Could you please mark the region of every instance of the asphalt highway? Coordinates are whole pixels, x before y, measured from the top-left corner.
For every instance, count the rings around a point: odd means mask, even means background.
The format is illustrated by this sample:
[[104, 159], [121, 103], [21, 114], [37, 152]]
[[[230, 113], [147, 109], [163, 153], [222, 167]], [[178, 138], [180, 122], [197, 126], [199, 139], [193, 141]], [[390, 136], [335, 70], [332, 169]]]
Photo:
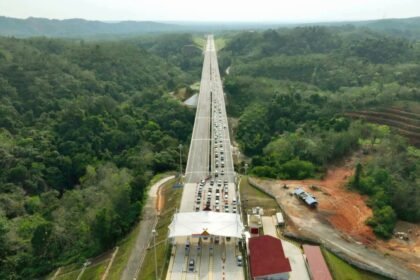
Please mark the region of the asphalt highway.
[[199, 93], [197, 109], [190, 147], [185, 176], [185, 183], [198, 183], [202, 178], [215, 177], [216, 171], [220, 179], [227, 179], [229, 183], [234, 183], [235, 176], [234, 172], [229, 132], [228, 127], [223, 88], [220, 76], [215, 45], [213, 37], [209, 36], [206, 47]]
[[[222, 82], [220, 76], [213, 36], [209, 35], [207, 39], [204, 55], [204, 59], [196, 114], [185, 175], [185, 182], [179, 212], [210, 211], [232, 213], [240, 213], [237, 203], [238, 199], [235, 186], [235, 176], [225, 103]], [[239, 280], [244, 279], [243, 267], [237, 264], [237, 257], [241, 254], [238, 248], [236, 238], [226, 238], [215, 236], [208, 238], [201, 238], [189, 236], [174, 238], [171, 257], [166, 278], [168, 280], [191, 279], [201, 279], [214, 280], [235, 279]]]

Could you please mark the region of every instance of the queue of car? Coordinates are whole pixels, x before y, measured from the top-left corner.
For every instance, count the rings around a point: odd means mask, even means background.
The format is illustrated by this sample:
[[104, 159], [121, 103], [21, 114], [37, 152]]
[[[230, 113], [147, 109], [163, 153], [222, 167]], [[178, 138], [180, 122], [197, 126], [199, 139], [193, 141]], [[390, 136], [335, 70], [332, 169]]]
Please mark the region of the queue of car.
[[[211, 160], [212, 164], [211, 169], [212, 173], [210, 177], [202, 180], [197, 184], [194, 208], [195, 211], [210, 211], [230, 213], [238, 213], [238, 207], [235, 193], [229, 193], [229, 185], [228, 178], [224, 175], [230, 175], [225, 173], [225, 158], [226, 154], [225, 150], [226, 136], [228, 134], [227, 127], [222, 111], [222, 105], [220, 101], [214, 98], [211, 109], [213, 118], [211, 123], [212, 127], [212, 133], [211, 138], [212, 142], [211, 147]], [[195, 271], [195, 266], [196, 266], [194, 258], [190, 257], [188, 260], [188, 271], [191, 272]], [[211, 237], [212, 243], [217, 244], [221, 241], [219, 236], [215, 236]], [[237, 256], [237, 265], [242, 267], [242, 256]], [[189, 254], [190, 246], [189, 239], [186, 244], [186, 254]], [[226, 237], [226, 241], [230, 241], [230, 237]], [[199, 244], [197, 250], [201, 247]]]

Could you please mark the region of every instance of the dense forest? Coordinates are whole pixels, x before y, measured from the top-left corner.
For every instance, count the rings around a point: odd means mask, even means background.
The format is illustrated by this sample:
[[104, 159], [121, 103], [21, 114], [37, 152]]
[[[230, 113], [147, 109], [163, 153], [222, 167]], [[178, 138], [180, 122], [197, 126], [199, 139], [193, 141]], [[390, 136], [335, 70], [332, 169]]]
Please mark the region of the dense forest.
[[393, 37], [350, 26], [337, 27], [300, 27], [293, 29], [268, 30], [263, 32], [243, 32], [229, 37], [228, 42], [220, 54], [220, 64], [223, 69], [229, 67], [229, 74], [225, 78], [225, 88], [228, 98], [228, 113], [238, 120], [236, 139], [244, 153], [252, 159], [249, 172], [255, 176], [286, 179], [300, 179], [323, 176], [329, 166], [351, 155], [354, 151], [361, 150], [369, 154], [369, 160], [358, 165], [357, 176], [349, 184], [354, 188], [371, 197], [369, 202], [374, 211], [374, 217], [368, 222], [379, 236], [387, 237], [391, 235], [397, 218], [415, 222], [420, 221], [420, 176], [419, 153], [417, 149], [408, 145], [405, 139], [382, 127], [348, 119], [343, 113], [367, 108], [386, 107], [398, 100], [417, 103], [420, 99], [420, 46], [417, 42], [398, 37]]
[[147, 185], [151, 177], [157, 172], [176, 169], [179, 158], [178, 145], [188, 146], [195, 113], [166, 93], [178, 87], [187, 85], [195, 80], [200, 67], [201, 53], [196, 51], [182, 52], [182, 47], [193, 45], [192, 37], [188, 35], [172, 36], [167, 35], [153, 41], [140, 38], [128, 41], [88, 43], [78, 40], [0, 38], [0, 279], [33, 279], [50, 271], [56, 267], [74, 261], [82, 262], [87, 258], [111, 248], [123, 236], [127, 233], [138, 219]]
[[[178, 145], [183, 144], [186, 155], [195, 113], [167, 93], [199, 80], [203, 55], [190, 34], [166, 34], [104, 42], [38, 38], [28, 39], [0, 38], [0, 279], [32, 279], [49, 272], [56, 267], [72, 262], [81, 262], [114, 246], [137, 222], [144, 198], [145, 189], [154, 173], [177, 169]], [[395, 101], [418, 102], [420, 97], [420, 44], [402, 37], [393, 37], [350, 26], [338, 27], [303, 27], [255, 32], [227, 33], [225, 48], [218, 53], [222, 74], [228, 66], [230, 72], [224, 79], [229, 115], [239, 120], [234, 137], [246, 155], [251, 159], [249, 172], [257, 176], [274, 178], [297, 179], [322, 176], [329, 166], [362, 149], [367, 158], [357, 164], [355, 175], [349, 182], [349, 187], [370, 196], [369, 205], [374, 209], [374, 216], [368, 222], [379, 236], [390, 237], [397, 219], [420, 222], [420, 152], [387, 127], [352, 120], [344, 116], [346, 112], [392, 105]]]

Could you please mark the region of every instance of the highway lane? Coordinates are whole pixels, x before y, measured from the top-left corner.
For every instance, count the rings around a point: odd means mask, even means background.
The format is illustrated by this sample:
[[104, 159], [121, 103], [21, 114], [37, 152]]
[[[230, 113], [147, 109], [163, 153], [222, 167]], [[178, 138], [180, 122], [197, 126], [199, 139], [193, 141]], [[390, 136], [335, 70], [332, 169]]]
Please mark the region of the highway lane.
[[[205, 49], [201, 81], [196, 114], [187, 163], [184, 188], [179, 212], [185, 212], [202, 211], [207, 208], [211, 211], [222, 212], [239, 213], [236, 203], [237, 197], [232, 152], [222, 83], [220, 76], [213, 36], [209, 36]], [[236, 256], [240, 254], [236, 246], [236, 239], [232, 238], [228, 243], [224, 238], [214, 236], [205, 240], [190, 236], [175, 238], [175, 253], [172, 257], [166, 278], [167, 280], [202, 279], [214, 280], [225, 279], [244, 279], [242, 267], [237, 266]], [[194, 260], [194, 267], [191, 272], [188, 264], [190, 260]]]
[[[206, 47], [201, 80], [196, 114], [188, 158], [185, 183], [196, 183], [200, 180], [209, 176], [217, 170], [219, 174], [223, 170], [229, 183], [233, 183], [235, 178], [232, 156], [232, 150], [227, 119], [223, 89], [219, 71], [216, 52], [213, 37], [209, 36]], [[221, 143], [224, 150], [224, 163], [225, 167], [221, 168], [219, 162], [219, 168], [215, 167], [216, 158], [214, 158], [215, 154], [215, 142], [214, 137], [216, 132], [220, 134], [217, 142], [219, 151]], [[218, 127], [213, 126], [218, 122]]]
[[[198, 101], [195, 120], [193, 129], [185, 176], [185, 182], [188, 183], [198, 182], [202, 178], [209, 176], [209, 156], [210, 134], [210, 93], [210, 56], [205, 55], [203, 64], [202, 75], [200, 86], [200, 92], [198, 97]], [[206, 49], [210, 49], [208, 45]]]

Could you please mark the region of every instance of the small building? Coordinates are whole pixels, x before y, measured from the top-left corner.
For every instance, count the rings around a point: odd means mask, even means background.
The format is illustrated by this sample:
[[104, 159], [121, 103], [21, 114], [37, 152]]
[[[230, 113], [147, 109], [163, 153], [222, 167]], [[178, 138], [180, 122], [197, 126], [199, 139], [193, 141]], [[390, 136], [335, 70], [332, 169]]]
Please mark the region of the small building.
[[304, 191], [302, 188], [298, 188], [294, 190], [293, 194], [298, 197], [303, 201], [309, 206], [312, 207], [316, 207], [318, 203], [315, 197], [309, 193]]
[[259, 235], [260, 229], [261, 227], [262, 229], [262, 222], [261, 217], [264, 213], [263, 209], [260, 207], [255, 207], [248, 213], [247, 218], [247, 223], [249, 228], [249, 232], [250, 232], [252, 237], [257, 236]]
[[277, 212], [275, 216], [276, 221], [278, 226], [283, 226], [284, 224], [284, 218], [281, 212]]
[[291, 271], [291, 266], [289, 260], [285, 256], [282, 244], [280, 240], [271, 236], [263, 235], [264, 236], [253, 237], [249, 239], [249, 260], [251, 276], [252, 280], [282, 280], [289, 279], [289, 274]]
[[311, 280], [331, 280], [333, 279], [323, 256], [319, 246], [307, 245], [303, 245], [304, 256], [306, 265], [310, 276]]

